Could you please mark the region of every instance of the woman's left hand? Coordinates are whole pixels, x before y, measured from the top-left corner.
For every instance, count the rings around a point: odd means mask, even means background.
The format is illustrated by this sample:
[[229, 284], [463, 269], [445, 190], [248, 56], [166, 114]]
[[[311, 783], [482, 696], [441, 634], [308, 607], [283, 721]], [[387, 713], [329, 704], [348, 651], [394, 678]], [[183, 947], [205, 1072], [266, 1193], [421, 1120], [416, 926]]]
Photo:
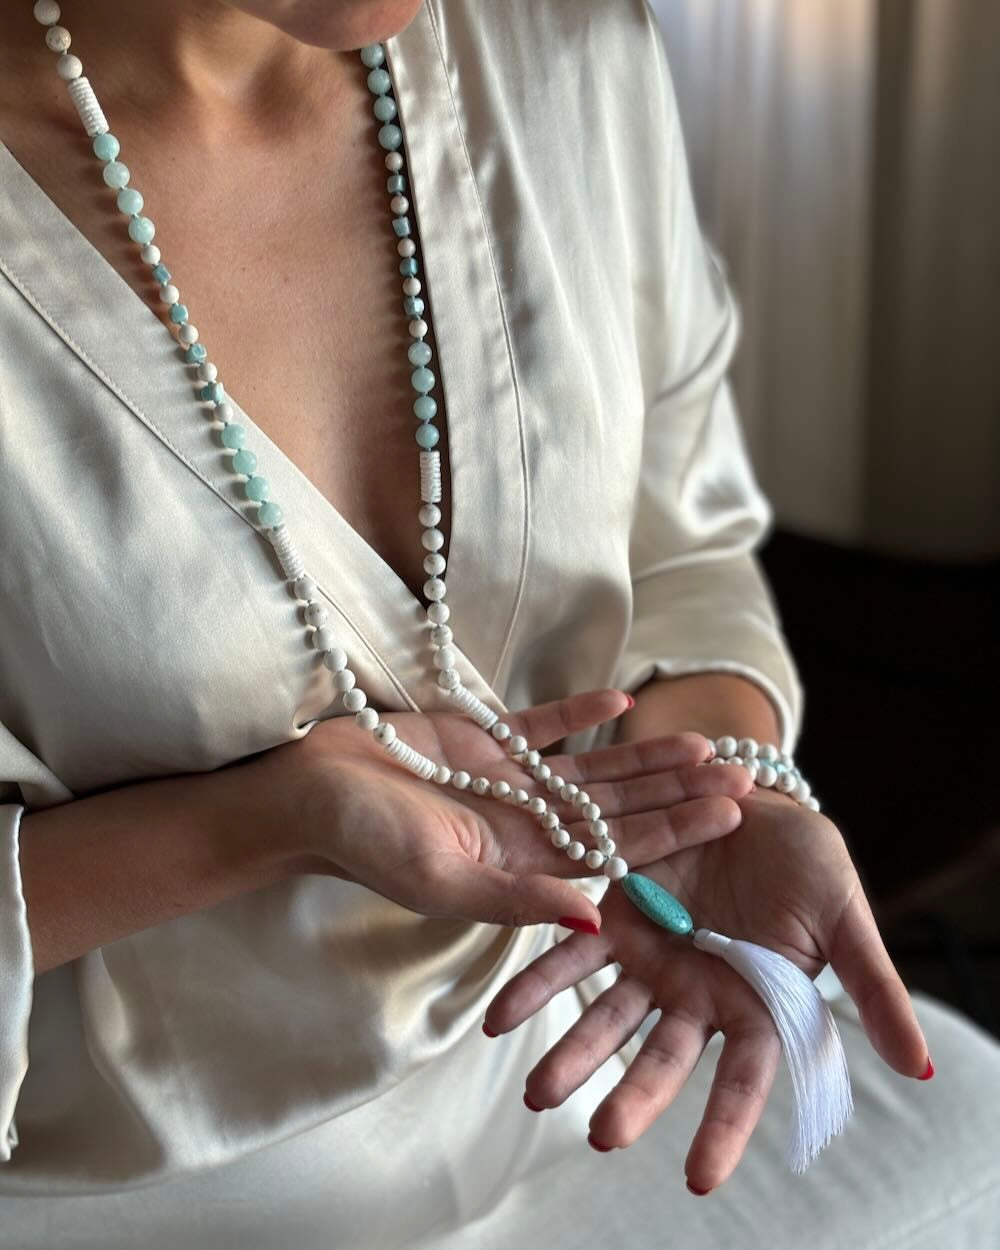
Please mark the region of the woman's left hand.
[[[696, 1065], [710, 1037], [719, 1029], [726, 1035], [702, 1120], [686, 1159], [688, 1184], [702, 1190], [717, 1188], [736, 1168], [769, 1094], [781, 1056], [780, 1040], [765, 1006], [748, 984], [721, 959], [695, 949], [689, 937], [673, 936], [641, 914], [614, 882], [601, 900], [601, 935], [575, 933], [536, 959], [506, 984], [487, 1009], [487, 1027], [499, 1034], [514, 1029], [558, 993], [614, 961], [623, 967], [618, 981], [596, 999], [526, 1077], [526, 1098], [540, 1109], [557, 1107], [632, 1037], [651, 1010], [662, 1013], [622, 1079], [597, 1107], [590, 1121], [592, 1140], [606, 1147], [625, 1147], [633, 1143], [670, 1104]], [[927, 1075], [928, 1051], [908, 994], [885, 949], [848, 850], [833, 822], [781, 795], [759, 789], [742, 799], [743, 823], [730, 836], [681, 851], [636, 870], [657, 880], [687, 907], [696, 925], [777, 950], [814, 978], [828, 960], [857, 1005], [868, 1040], [888, 1065], [911, 1078]]]

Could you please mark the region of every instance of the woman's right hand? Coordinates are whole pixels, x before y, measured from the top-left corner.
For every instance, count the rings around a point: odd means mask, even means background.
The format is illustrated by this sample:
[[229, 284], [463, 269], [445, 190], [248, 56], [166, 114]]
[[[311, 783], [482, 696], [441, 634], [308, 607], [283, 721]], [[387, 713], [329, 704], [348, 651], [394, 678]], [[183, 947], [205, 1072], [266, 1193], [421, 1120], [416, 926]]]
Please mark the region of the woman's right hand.
[[[601, 915], [594, 903], [567, 879], [597, 874], [555, 848], [535, 817], [521, 806], [417, 778], [386, 755], [384, 749], [347, 714], [318, 722], [306, 736], [267, 751], [247, 762], [269, 810], [277, 803], [276, 834], [308, 871], [324, 872], [361, 884], [420, 914], [516, 926], [574, 919], [599, 930]], [[609, 825], [609, 833], [632, 868], [731, 832], [738, 826], [741, 814], [736, 802], [751, 788], [743, 768], [697, 766], [709, 756], [708, 740], [697, 734], [679, 734], [582, 752], [543, 757], [554, 773], [585, 788]], [[434, 760], [543, 796], [566, 829], [589, 848], [594, 844], [579, 810], [544, 788], [492, 738], [463, 713], [443, 712], [385, 714], [405, 742]], [[629, 705], [622, 691], [601, 688], [507, 714], [504, 722], [539, 750], [575, 732], [621, 715]]]

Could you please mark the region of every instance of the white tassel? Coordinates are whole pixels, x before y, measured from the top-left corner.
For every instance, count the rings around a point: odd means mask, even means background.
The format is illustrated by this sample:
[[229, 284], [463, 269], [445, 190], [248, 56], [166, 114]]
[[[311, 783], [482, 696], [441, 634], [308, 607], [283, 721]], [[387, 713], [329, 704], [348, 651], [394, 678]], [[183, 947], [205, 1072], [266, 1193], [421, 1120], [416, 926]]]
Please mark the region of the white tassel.
[[786, 1152], [786, 1162], [794, 1173], [802, 1174], [833, 1137], [842, 1131], [854, 1108], [846, 1059], [837, 1025], [828, 1006], [810, 978], [793, 963], [773, 950], [742, 940], [733, 940], [704, 928], [694, 932], [695, 947], [720, 957], [748, 982], [765, 1002], [777, 1028], [793, 1084], [795, 1111]]

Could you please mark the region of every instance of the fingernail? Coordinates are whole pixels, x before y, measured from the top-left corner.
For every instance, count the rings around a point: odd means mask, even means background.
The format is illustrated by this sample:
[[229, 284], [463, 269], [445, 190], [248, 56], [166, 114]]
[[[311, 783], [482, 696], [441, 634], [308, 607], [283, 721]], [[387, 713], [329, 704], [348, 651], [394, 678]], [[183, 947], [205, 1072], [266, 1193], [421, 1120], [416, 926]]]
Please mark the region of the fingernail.
[[690, 1192], [698, 1196], [704, 1196], [711, 1192], [711, 1189], [704, 1189], [693, 1186], [690, 1182], [686, 1180], [686, 1186], [689, 1191]]
[[630, 694], [624, 691], [628, 700], [628, 705], [626, 710], [629, 710], [635, 706], [636, 701], [634, 697]]
[[482, 1026], [482, 1031], [489, 1037], [493, 1038], [499, 1035], [493, 1031], [489, 1028], [485, 1022], [484, 1022]]
[[934, 1066], [929, 1056], [928, 1057], [926, 1071], [919, 1077], [916, 1079], [923, 1080], [929, 1080], [934, 1076], [935, 1072]]
[[592, 1134], [588, 1134], [588, 1142], [592, 1148], [602, 1152], [607, 1152], [613, 1149], [613, 1147], [604, 1145], [595, 1139]]
[[540, 1112], [544, 1110], [542, 1107], [537, 1106], [531, 1102], [526, 1093], [523, 1096], [523, 1100], [526, 1106], [533, 1112]]
[[557, 923], [561, 926], [577, 931], [586, 932], [596, 935], [600, 935], [600, 929], [594, 922], [574, 917], [560, 917]]

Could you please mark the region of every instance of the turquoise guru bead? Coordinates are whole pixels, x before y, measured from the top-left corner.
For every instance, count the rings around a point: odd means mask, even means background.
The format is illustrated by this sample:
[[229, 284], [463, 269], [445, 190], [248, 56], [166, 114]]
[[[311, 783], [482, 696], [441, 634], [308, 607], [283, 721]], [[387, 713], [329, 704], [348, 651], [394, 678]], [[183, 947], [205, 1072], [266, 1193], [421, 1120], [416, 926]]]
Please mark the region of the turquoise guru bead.
[[694, 927], [691, 916], [679, 901], [655, 881], [639, 873], [629, 872], [622, 880], [621, 884], [630, 901], [652, 921], [672, 933], [683, 936], [691, 933]]

